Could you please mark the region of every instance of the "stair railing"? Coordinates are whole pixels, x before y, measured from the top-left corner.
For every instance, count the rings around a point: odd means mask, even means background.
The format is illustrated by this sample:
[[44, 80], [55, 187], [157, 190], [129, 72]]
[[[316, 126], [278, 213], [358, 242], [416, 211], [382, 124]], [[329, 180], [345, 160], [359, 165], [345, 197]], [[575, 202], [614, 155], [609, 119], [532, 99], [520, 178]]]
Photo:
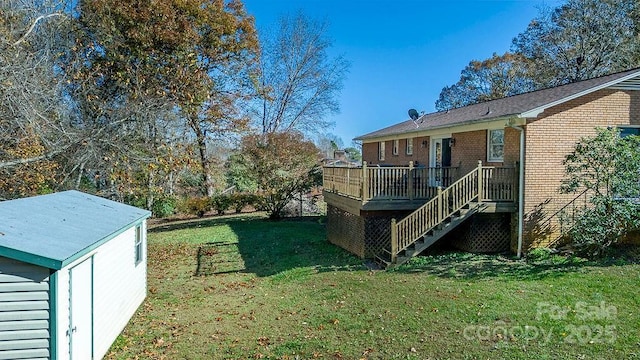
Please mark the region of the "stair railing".
[[391, 262], [395, 264], [398, 254], [433, 229], [447, 218], [471, 202], [473, 199], [478, 198], [478, 203], [482, 200], [478, 195], [483, 193], [482, 187], [483, 183], [482, 177], [483, 173], [482, 162], [478, 160], [478, 166], [473, 170], [443, 190], [440, 186], [435, 197], [406, 217], [399, 221], [392, 219], [391, 224]]

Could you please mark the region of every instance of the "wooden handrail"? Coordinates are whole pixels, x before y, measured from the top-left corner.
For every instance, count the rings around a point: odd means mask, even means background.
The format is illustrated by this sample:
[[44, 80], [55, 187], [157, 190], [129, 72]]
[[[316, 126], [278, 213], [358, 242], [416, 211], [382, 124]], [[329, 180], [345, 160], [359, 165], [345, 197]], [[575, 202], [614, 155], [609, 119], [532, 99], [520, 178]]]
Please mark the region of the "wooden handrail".
[[394, 262], [398, 254], [441, 223], [447, 218], [469, 203], [474, 199], [479, 197], [480, 183], [480, 179], [483, 169], [481, 165], [479, 166], [444, 190], [439, 188], [437, 196], [432, 199], [409, 215], [400, 221], [392, 221], [391, 236], [392, 234], [391, 245], [392, 252], [391, 257], [392, 262]]

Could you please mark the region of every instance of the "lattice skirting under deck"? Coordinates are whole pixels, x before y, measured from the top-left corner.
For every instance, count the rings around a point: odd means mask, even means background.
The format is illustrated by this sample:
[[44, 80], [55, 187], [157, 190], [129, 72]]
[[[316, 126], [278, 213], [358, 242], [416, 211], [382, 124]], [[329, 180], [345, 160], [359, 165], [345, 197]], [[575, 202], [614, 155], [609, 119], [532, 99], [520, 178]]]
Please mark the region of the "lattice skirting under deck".
[[[374, 211], [364, 212], [359, 216], [350, 213], [332, 205], [327, 205], [327, 235], [328, 241], [362, 258], [371, 258], [390, 246], [390, 226], [392, 218], [401, 219], [409, 212], [389, 211]], [[440, 241], [451, 243], [454, 247], [465, 251], [481, 253], [501, 252], [509, 249], [512, 237], [512, 214], [506, 213], [489, 214], [485, 213], [480, 213], [475, 215]]]
[[337, 207], [331, 205], [327, 205], [327, 237], [328, 241], [360, 257], [365, 257], [364, 244], [364, 219], [360, 216], [354, 215]]
[[456, 235], [451, 237], [451, 244], [458, 249], [470, 252], [479, 253], [487, 253], [507, 251], [510, 247], [511, 241], [511, 214], [507, 213], [479, 213], [471, 217], [466, 225], [461, 226], [460, 231], [456, 231]]
[[350, 213], [334, 206], [328, 204], [327, 211], [327, 235], [328, 241], [362, 258], [373, 258], [375, 255], [380, 254], [385, 247], [390, 247], [390, 241], [391, 237], [390, 228], [392, 218], [401, 219], [409, 213], [405, 211], [376, 211], [364, 212], [359, 216]]

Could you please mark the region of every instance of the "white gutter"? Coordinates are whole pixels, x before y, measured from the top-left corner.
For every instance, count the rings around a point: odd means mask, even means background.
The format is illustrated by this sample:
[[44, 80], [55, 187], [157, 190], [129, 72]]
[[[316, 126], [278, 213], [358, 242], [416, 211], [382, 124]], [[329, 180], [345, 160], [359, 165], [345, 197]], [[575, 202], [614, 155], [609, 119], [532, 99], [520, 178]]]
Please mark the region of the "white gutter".
[[523, 210], [524, 196], [524, 141], [525, 139], [523, 127], [510, 125], [510, 127], [514, 128], [520, 132], [519, 160], [519, 176], [518, 203], [518, 229], [517, 252], [517, 257], [522, 258], [523, 237], [524, 209]]

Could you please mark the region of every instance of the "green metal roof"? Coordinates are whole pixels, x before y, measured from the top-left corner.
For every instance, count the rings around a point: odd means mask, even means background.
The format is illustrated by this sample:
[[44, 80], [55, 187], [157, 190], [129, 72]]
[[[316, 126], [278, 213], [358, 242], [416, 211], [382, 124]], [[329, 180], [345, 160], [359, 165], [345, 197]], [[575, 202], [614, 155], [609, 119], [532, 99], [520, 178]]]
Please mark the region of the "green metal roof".
[[73, 190], [52, 194], [0, 202], [0, 255], [9, 258], [57, 270], [82, 256], [136, 224], [152, 215], [149, 211]]

